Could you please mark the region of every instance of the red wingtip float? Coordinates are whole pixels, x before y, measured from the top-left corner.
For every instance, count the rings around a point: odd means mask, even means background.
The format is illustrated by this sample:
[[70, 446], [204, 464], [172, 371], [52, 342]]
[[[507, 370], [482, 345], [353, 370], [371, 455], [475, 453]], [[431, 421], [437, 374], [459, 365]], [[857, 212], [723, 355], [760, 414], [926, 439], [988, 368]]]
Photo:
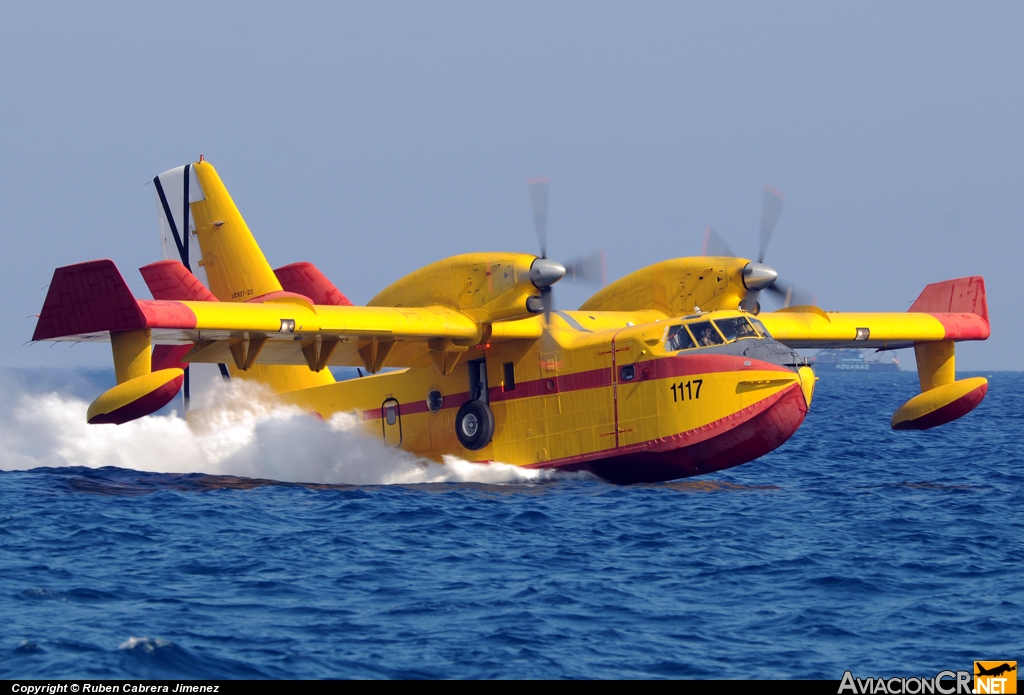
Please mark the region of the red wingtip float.
[[[154, 300], [136, 299], [111, 261], [101, 260], [56, 269], [32, 339], [111, 342], [117, 383], [89, 406], [88, 422], [121, 424], [157, 411], [189, 380], [185, 365], [216, 364], [224, 376], [258, 382], [281, 401], [321, 417], [354, 412], [363, 431], [386, 443], [438, 461], [447, 454], [478, 462], [499, 461], [526, 467], [586, 470], [616, 482], [660, 481], [702, 474], [742, 464], [780, 447], [801, 425], [811, 405], [816, 377], [796, 348], [915, 348], [922, 390], [892, 416], [893, 429], [927, 429], [964, 416], [982, 400], [988, 387], [984, 378], [954, 379], [955, 341], [987, 339], [990, 331], [983, 279], [974, 276], [927, 286], [909, 312], [871, 313], [827, 312], [796, 299], [801, 293], [778, 282], [778, 273], [762, 262], [785, 198], [772, 188], [764, 189], [759, 260], [734, 257], [712, 231], [706, 237], [707, 256], [662, 260], [599, 289], [576, 311], [555, 310], [551, 292], [562, 277], [601, 282], [593, 254], [564, 265], [546, 257], [548, 182], [543, 177], [527, 182], [542, 254], [473, 253], [440, 260], [394, 282], [363, 306], [354, 306], [313, 264], [300, 262], [272, 270], [211, 164], [202, 161], [160, 174], [155, 180], [164, 246], [179, 256], [140, 269]], [[360, 367], [371, 376], [336, 383], [329, 366]], [[760, 314], [761, 290], [786, 299], [782, 310]], [[205, 411], [188, 411], [190, 421]]]
[[895, 430], [929, 429], [955, 420], [970, 412], [983, 400], [988, 388], [987, 380], [980, 376], [959, 381], [955, 380], [955, 359], [954, 340], [986, 340], [990, 334], [986, 292], [983, 277], [973, 276], [928, 285], [910, 308], [909, 312], [924, 312], [936, 318], [945, 330], [944, 340], [915, 344], [915, 353], [922, 393], [906, 402], [892, 417], [891, 426]]

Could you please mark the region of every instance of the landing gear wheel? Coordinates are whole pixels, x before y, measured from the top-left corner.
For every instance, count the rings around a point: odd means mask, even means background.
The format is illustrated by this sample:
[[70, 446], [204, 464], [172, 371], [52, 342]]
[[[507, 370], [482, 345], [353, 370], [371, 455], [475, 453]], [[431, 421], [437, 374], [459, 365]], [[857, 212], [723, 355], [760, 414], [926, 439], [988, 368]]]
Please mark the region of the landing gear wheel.
[[495, 425], [493, 413], [487, 404], [479, 400], [471, 400], [461, 406], [456, 416], [455, 424], [457, 437], [464, 448], [471, 450], [479, 450], [488, 444], [493, 436]]

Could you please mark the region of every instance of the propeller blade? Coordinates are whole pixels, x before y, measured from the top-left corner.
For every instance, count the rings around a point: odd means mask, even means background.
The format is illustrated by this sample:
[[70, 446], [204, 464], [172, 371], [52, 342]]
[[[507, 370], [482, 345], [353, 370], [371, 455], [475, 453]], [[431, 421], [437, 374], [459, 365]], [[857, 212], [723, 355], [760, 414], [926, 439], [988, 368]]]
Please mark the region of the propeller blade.
[[791, 306], [796, 306], [815, 305], [816, 301], [816, 296], [811, 292], [796, 287], [792, 285], [776, 281], [777, 282], [767, 289], [782, 303], [782, 308], [787, 308]]
[[710, 225], [706, 229], [701, 254], [703, 256], [714, 256], [737, 257], [725, 242]]
[[568, 261], [563, 264], [566, 270], [565, 279], [572, 282], [581, 281], [600, 283], [603, 287], [607, 282], [607, 276], [605, 252], [601, 250], [582, 255]]
[[541, 250], [541, 257], [546, 258], [547, 219], [549, 179], [544, 175], [527, 179], [527, 186], [533, 212], [534, 222]]
[[[553, 287], [548, 287], [541, 290], [541, 300], [543, 308], [543, 326], [541, 342], [541, 348], [542, 360], [549, 361], [553, 359], [557, 362], [557, 344], [551, 333], [551, 315], [554, 309]], [[553, 367], [548, 366], [549, 369]]]
[[762, 213], [760, 227], [760, 248], [758, 261], [763, 263], [768, 245], [773, 234], [785, 200], [784, 194], [770, 185], [765, 185], [763, 193], [762, 206]]

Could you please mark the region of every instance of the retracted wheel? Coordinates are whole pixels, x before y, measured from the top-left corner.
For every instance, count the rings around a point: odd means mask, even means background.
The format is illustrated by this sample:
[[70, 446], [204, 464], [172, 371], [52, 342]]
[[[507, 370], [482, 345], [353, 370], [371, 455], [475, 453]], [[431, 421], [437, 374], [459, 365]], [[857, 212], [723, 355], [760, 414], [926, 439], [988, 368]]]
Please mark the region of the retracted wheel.
[[455, 422], [456, 432], [458, 438], [463, 447], [470, 450], [479, 450], [488, 444], [492, 439], [495, 425], [493, 413], [487, 404], [479, 400], [472, 400], [463, 404], [457, 413]]

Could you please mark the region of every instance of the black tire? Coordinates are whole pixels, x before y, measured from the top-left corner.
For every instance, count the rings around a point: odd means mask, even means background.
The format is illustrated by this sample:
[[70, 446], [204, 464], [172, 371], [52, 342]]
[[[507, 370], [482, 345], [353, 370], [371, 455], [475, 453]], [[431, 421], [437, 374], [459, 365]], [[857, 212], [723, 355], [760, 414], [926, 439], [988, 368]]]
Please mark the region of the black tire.
[[493, 413], [487, 404], [479, 400], [471, 400], [463, 404], [457, 413], [455, 422], [456, 434], [462, 446], [469, 450], [478, 450], [490, 443], [494, 433], [495, 423]]

